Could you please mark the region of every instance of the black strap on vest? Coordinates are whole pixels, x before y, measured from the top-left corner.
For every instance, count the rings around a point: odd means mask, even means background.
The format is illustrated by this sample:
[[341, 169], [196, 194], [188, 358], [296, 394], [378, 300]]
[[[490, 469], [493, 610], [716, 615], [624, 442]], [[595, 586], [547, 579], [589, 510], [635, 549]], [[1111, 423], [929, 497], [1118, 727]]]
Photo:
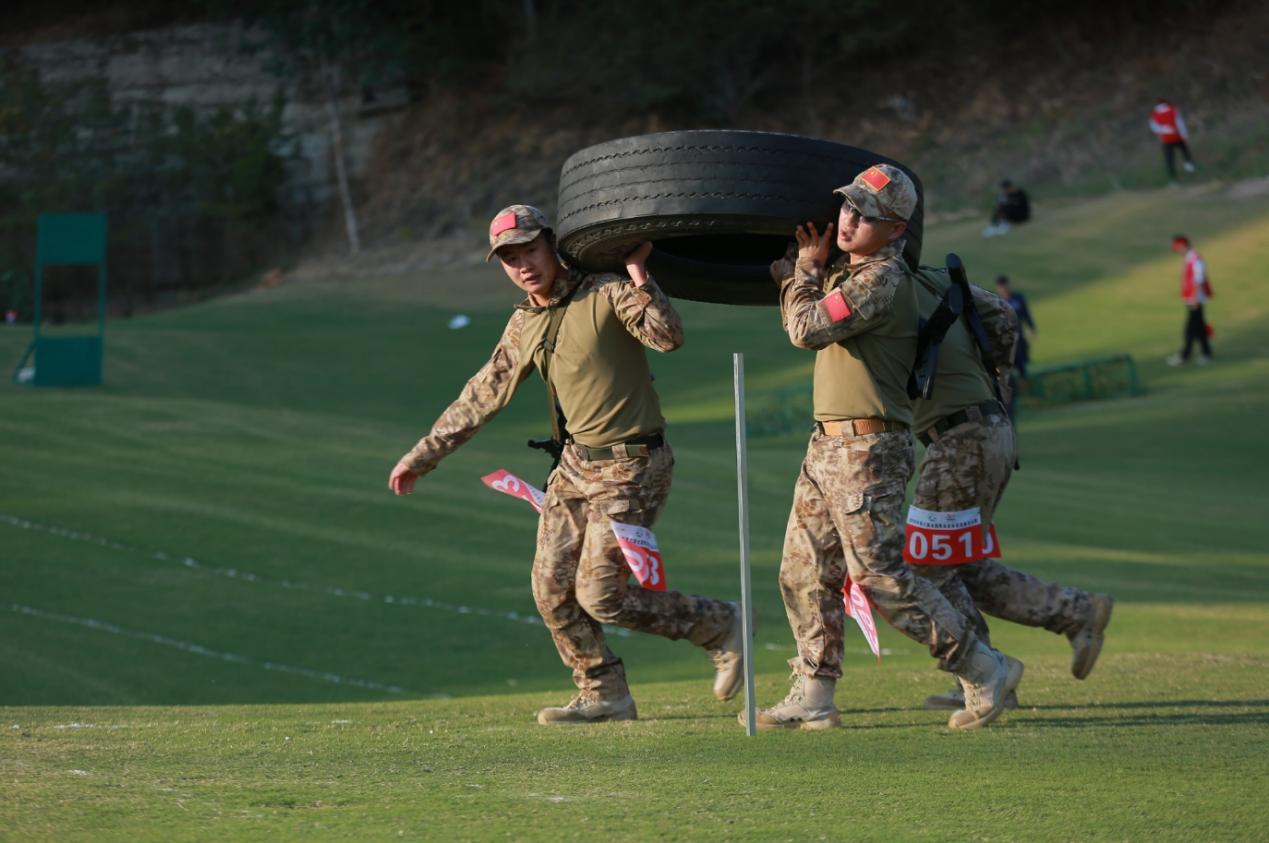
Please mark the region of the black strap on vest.
[[956, 320], [963, 317], [979, 351], [986, 372], [993, 385], [998, 400], [1002, 398], [991, 361], [992, 343], [974, 304], [963, 262], [955, 253], [949, 253], [945, 260], [951, 283], [930, 319], [920, 319], [916, 354], [906, 389], [910, 398], [931, 399], [933, 392], [935, 375], [937, 371], [939, 348], [947, 332]]
[[543, 354], [541, 368], [541, 373], [545, 382], [552, 432], [552, 438], [548, 440], [531, 440], [527, 443], [528, 447], [545, 451], [553, 458], [551, 472], [557, 466], [561, 458], [564, 444], [567, 436], [567, 421], [558, 400], [555, 389], [549, 377], [550, 360], [556, 347], [556, 341], [566, 310], [574, 295], [582, 284], [578, 283], [554, 305], [548, 308], [549, 316], [548, 326], [541, 344]]

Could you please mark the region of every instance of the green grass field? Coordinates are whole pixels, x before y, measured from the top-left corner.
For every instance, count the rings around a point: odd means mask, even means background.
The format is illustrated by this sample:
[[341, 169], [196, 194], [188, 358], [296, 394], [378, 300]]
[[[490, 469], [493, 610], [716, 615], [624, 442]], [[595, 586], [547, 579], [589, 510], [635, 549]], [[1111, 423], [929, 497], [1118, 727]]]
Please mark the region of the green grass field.
[[[1266, 546], [1269, 385], [1269, 195], [1233, 201], [1214, 187], [1113, 196], [1039, 208], [1037, 221], [1003, 238], [980, 239], [981, 220], [929, 229], [926, 261], [955, 248], [981, 284], [1006, 271], [1033, 302], [1039, 364], [1123, 350], [1137, 357], [1149, 394], [1135, 399], [1032, 411], [1021, 420], [1022, 465], [998, 518], [1006, 562], [1118, 598], [1102, 661], [1087, 682], [1070, 679], [1068, 643], [1046, 632], [994, 623], [996, 644], [1027, 662], [1020, 708], [983, 733], [950, 734], [943, 714], [920, 710], [923, 697], [949, 685], [920, 647], [884, 627], [880, 666], [852, 629], [838, 699], [846, 729], [745, 736], [734, 717], [741, 704], [713, 702], [708, 659], [688, 644], [635, 635], [611, 639], [627, 664], [642, 720], [574, 729], [538, 728], [535, 709], [567, 700], [572, 686], [534, 610], [528, 580], [536, 518], [526, 505], [486, 490], [478, 476], [502, 466], [540, 483], [547, 462], [522, 444], [545, 430], [540, 385], [530, 382], [510, 409], [403, 500], [386, 491], [387, 472], [487, 356], [516, 294], [492, 269], [425, 277], [307, 281], [109, 325], [105, 388], [70, 392], [0, 385], [0, 839], [249, 839], [1264, 840], [1269, 738], [1269, 550]], [[673, 588], [735, 599], [738, 591], [730, 353], [745, 351], [751, 401], [808, 379], [812, 357], [786, 343], [773, 310], [683, 304], [688, 344], [653, 362], [678, 458], [674, 495], [657, 529]], [[804, 435], [753, 439], [749, 443], [760, 703], [782, 697], [792, 644], [775, 585], [779, 551]], [[1171, 233], [1186, 230], [1209, 261], [1217, 296], [1209, 307], [1218, 358], [1208, 369], [1164, 367], [1180, 338], [1179, 259], [1167, 251]], [[0, 361], [18, 361], [27, 332], [0, 329]], [[445, 328], [459, 309], [473, 318], [462, 332]]]

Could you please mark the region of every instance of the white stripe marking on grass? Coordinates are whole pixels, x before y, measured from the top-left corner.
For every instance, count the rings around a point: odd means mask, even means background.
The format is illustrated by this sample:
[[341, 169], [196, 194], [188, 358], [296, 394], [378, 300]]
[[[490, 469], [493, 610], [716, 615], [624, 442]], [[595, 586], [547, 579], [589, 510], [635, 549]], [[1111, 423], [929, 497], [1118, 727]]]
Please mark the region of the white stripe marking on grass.
[[272, 661], [257, 661], [239, 654], [211, 649], [202, 645], [148, 632], [126, 629], [104, 621], [42, 610], [19, 604], [10, 604], [10, 609], [20, 614], [41, 619], [79, 626], [101, 632], [147, 641], [190, 653], [237, 664], [256, 666], [266, 670], [288, 673], [339, 685], [346, 685], [401, 695], [417, 693], [401, 687], [353, 677], [347, 677], [331, 672], [314, 670]]
[[[334, 586], [321, 586], [285, 579], [277, 580], [234, 568], [217, 568], [204, 565], [192, 557], [158, 551], [149, 551], [93, 535], [57, 526], [42, 524], [0, 512], [0, 524], [48, 534], [69, 540], [83, 542], [114, 550], [143, 555], [162, 562], [176, 561], [186, 568], [200, 571], [206, 574], [292, 590], [319, 593], [340, 598], [438, 610], [463, 615], [473, 615], [504, 620], [527, 625], [542, 626], [541, 619], [535, 615], [452, 604], [424, 596], [375, 595], [365, 591]], [[630, 637], [632, 633], [627, 629], [605, 626], [605, 632], [620, 637]]]
[[[184, 567], [213, 575], [292, 590], [322, 593], [335, 597], [356, 599], [366, 602], [382, 602], [386, 604], [428, 608], [459, 614], [471, 614], [535, 626], [542, 625], [541, 619], [533, 615], [523, 615], [513, 611], [494, 610], [482, 607], [470, 607], [451, 604], [428, 597], [374, 595], [367, 592], [334, 586], [319, 586], [288, 580], [276, 580], [231, 568], [215, 568], [206, 566], [189, 556], [171, 555], [161, 551], [148, 551], [104, 538], [58, 526], [42, 524], [0, 512], [0, 524], [49, 534], [70, 540], [84, 542], [119, 551], [144, 555], [159, 561], [178, 560]], [[633, 637], [629, 629], [604, 625], [605, 634], [624, 638]], [[788, 645], [765, 642], [764, 649], [772, 651], [787, 649]], [[893, 650], [882, 650], [882, 655], [906, 655], [909, 651], [905, 649]], [[861, 647], [857, 652], [871, 656], [871, 651]]]

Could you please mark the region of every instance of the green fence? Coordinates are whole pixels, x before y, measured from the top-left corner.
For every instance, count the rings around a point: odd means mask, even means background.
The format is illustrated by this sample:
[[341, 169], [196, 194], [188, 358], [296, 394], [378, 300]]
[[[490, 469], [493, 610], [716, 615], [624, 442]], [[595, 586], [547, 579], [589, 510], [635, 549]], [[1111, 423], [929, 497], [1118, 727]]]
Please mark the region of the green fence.
[[1023, 397], [1026, 403], [1032, 405], [1057, 404], [1085, 400], [1120, 398], [1141, 395], [1145, 393], [1135, 362], [1129, 354], [1118, 354], [1078, 361], [1030, 368]]

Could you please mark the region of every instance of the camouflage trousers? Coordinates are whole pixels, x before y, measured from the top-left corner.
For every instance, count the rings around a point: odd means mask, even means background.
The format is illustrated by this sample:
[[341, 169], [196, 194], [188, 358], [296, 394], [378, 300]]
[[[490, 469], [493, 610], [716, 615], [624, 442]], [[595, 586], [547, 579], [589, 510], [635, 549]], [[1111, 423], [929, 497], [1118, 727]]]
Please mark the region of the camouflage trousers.
[[[914, 502], [921, 509], [945, 512], [980, 507], [984, 526], [991, 524], [1012, 472], [1016, 450], [1014, 428], [1007, 418], [998, 416], [965, 423], [947, 431], [929, 445], [921, 465]], [[939, 585], [950, 601], [975, 621], [981, 638], [987, 640], [987, 627], [979, 612], [1028, 626], [1042, 627], [1058, 634], [1078, 630], [1091, 606], [1090, 593], [1035, 578], [989, 558], [960, 566], [913, 566], [919, 573]]]
[[672, 591], [656, 592], [629, 583], [630, 572], [609, 523], [613, 521], [650, 528], [669, 495], [674, 459], [667, 443], [642, 457], [586, 462], [571, 445], [565, 448], [560, 464], [550, 477], [539, 525], [532, 579], [535, 602], [565, 665], [572, 669], [574, 682], [581, 691], [604, 698], [620, 697], [628, 693], [623, 663], [607, 646], [601, 623], [676, 639], [684, 639], [706, 648], [721, 646], [732, 626], [734, 609], [728, 603]]
[[920, 577], [903, 561], [905, 488], [915, 466], [912, 437], [907, 431], [848, 437], [813, 434], [794, 490], [794, 500], [787, 526], [779, 581], [787, 615], [797, 643], [798, 655], [789, 665], [804, 676], [841, 677], [845, 612], [841, 592], [846, 574], [864, 590], [880, 615], [902, 633], [927, 647], [943, 669], [955, 671], [977, 644], [974, 626], [931, 582]]

